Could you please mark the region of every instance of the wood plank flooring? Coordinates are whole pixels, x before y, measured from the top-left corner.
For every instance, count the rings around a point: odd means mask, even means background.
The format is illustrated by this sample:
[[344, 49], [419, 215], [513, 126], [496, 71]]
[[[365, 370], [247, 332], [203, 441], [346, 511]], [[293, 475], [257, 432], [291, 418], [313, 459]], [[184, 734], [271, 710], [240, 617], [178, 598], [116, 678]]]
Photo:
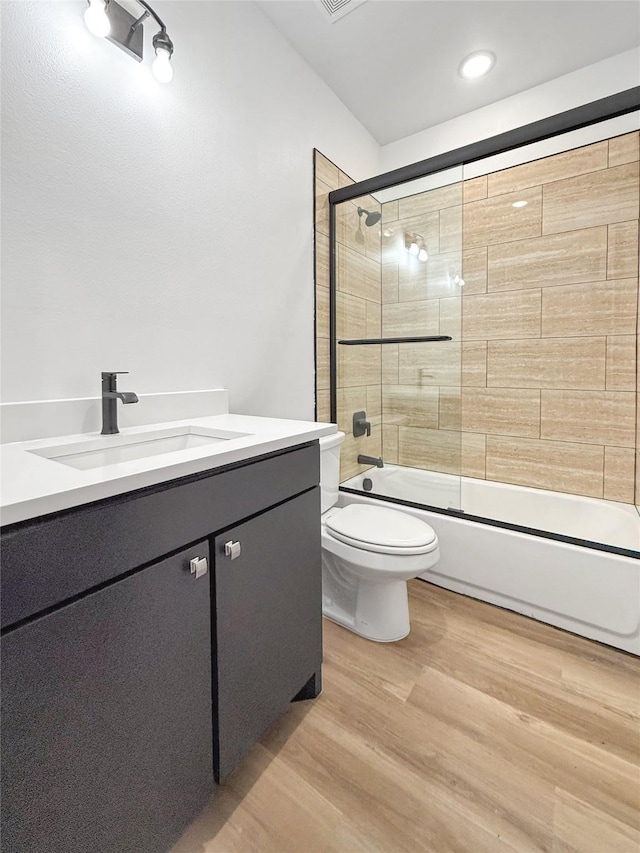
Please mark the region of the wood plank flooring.
[[640, 659], [418, 580], [409, 583], [412, 631], [404, 641], [387, 645], [371, 643], [325, 620], [324, 692], [317, 700], [293, 705], [270, 729], [175, 846], [171, 853], [456, 853], [496, 853], [540, 851], [551, 853], [638, 853], [640, 849]]

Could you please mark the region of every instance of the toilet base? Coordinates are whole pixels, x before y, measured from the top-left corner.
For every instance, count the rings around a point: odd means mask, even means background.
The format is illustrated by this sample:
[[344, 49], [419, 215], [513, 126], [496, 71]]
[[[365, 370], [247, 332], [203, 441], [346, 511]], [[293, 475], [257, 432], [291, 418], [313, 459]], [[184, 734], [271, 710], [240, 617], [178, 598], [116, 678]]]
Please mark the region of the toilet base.
[[331, 615], [323, 610], [323, 616], [329, 620], [366, 639], [374, 642], [385, 643], [395, 642], [406, 638], [409, 634], [409, 632], [400, 636], [387, 639], [383, 639], [366, 635], [355, 629], [352, 623], [348, 625], [348, 621], [337, 615]]
[[410, 633], [410, 625], [407, 586], [406, 580], [398, 580], [375, 582], [352, 578], [347, 579], [342, 572], [336, 571], [335, 557], [324, 552], [323, 557], [323, 615], [340, 625], [367, 639], [378, 642], [394, 642], [404, 638]]

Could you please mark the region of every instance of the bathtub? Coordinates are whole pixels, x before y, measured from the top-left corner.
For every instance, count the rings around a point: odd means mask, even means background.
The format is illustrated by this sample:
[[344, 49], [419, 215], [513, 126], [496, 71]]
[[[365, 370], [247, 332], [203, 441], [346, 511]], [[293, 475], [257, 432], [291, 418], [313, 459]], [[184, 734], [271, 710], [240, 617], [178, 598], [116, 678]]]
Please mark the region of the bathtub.
[[[374, 469], [344, 482], [341, 488], [362, 491], [364, 478], [372, 480], [372, 490], [366, 495], [340, 490], [340, 504], [368, 502], [389, 506], [389, 502], [378, 499], [383, 494], [393, 500], [427, 504], [464, 512], [458, 516], [405, 505], [402, 510], [427, 521], [438, 533], [441, 553], [440, 563], [420, 577], [426, 581], [509, 609], [640, 656], [640, 515], [635, 507], [626, 504], [388, 465], [381, 469]], [[605, 544], [605, 549], [587, 547], [574, 540]], [[498, 524], [488, 524], [477, 518], [495, 519]], [[511, 529], [508, 525], [520, 525], [528, 530]], [[566, 537], [563, 541], [550, 535]]]

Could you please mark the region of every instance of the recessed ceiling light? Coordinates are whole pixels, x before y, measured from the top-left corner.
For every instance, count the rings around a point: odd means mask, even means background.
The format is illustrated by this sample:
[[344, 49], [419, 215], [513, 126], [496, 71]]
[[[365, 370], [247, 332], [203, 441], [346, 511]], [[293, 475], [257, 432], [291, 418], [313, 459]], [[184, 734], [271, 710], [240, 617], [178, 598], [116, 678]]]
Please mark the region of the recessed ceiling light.
[[522, 208], [528, 204], [529, 203], [525, 200], [520, 200], [513, 203], [512, 202], [512, 207], [517, 208]]
[[494, 54], [488, 51], [478, 51], [473, 53], [464, 59], [459, 68], [460, 75], [466, 79], [476, 79], [488, 73], [495, 64], [496, 58]]

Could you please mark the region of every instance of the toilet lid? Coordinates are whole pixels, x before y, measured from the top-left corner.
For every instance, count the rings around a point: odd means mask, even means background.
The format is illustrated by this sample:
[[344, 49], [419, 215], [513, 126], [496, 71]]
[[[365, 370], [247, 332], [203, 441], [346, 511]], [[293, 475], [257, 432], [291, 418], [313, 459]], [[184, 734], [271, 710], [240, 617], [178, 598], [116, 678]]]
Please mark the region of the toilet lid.
[[337, 539], [367, 550], [372, 550], [392, 548], [394, 552], [409, 549], [414, 553], [429, 549], [437, 540], [435, 531], [426, 523], [406, 513], [381, 507], [358, 504], [350, 504], [327, 519], [326, 526]]

